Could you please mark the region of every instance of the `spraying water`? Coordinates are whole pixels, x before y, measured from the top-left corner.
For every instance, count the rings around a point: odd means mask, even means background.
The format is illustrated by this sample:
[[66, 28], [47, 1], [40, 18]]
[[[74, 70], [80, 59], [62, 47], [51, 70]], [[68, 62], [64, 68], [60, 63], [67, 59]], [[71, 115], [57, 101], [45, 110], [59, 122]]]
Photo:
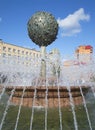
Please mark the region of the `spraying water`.
[[[0, 67], [0, 73], [2, 73], [1, 78], [0, 76], [1, 85], [3, 86], [2, 90], [0, 94], [0, 100], [6, 91], [6, 88], [10, 86], [13, 86], [13, 91], [12, 89], [11, 94], [7, 103], [7, 105], [5, 111], [4, 111], [2, 120], [0, 126], [0, 130], [2, 130], [2, 127], [4, 123], [5, 118], [7, 114], [8, 109], [10, 105], [10, 102], [14, 94], [16, 87], [14, 86], [22, 86], [24, 89], [23, 88], [23, 93], [19, 107], [19, 109], [15, 126], [15, 130], [17, 130], [17, 126], [19, 121], [19, 117], [21, 109], [22, 103], [23, 98], [25, 89], [25, 86], [32, 86], [35, 88], [34, 91], [34, 96], [32, 106], [32, 113], [30, 123], [30, 130], [34, 129], [33, 128], [34, 113], [35, 105], [35, 101], [37, 94], [37, 87], [41, 86], [42, 85], [42, 81], [39, 78], [41, 63], [40, 59], [32, 60], [31, 61], [31, 65], [34, 67], [28, 66], [26, 66], [22, 64], [22, 60], [24, 63], [24, 59], [20, 59], [19, 64], [18, 63], [14, 65], [12, 61], [13, 60], [14, 62], [15, 58], [13, 57], [9, 57], [3, 58], [3, 56], [1, 60], [6, 60], [6, 64], [2, 62], [1, 61]], [[74, 121], [75, 130], [78, 130], [78, 126], [76, 118], [75, 109], [73, 101], [73, 99], [70, 86], [74, 85], [75, 86], [80, 86], [81, 83], [82, 84], [86, 86], [90, 86], [92, 90], [92, 91], [94, 95], [94, 87], [92, 87], [93, 83], [93, 82], [90, 81], [90, 77], [92, 77], [88, 74], [90, 73], [94, 75], [94, 64], [92, 64], [92, 63], [86, 66], [75, 66], [75, 65], [68, 67], [62, 65], [61, 60], [60, 65], [60, 78], [59, 75], [58, 68], [56, 69], [54, 69], [54, 63], [56, 67], [57, 65], [56, 58], [53, 57], [53, 59], [49, 58], [46, 59], [47, 70], [46, 75], [46, 79], [47, 79], [45, 83], [46, 91], [45, 101], [46, 105], [45, 110], [45, 130], [47, 130], [48, 125], [47, 122], [48, 115], [47, 111], [48, 105], [48, 87], [51, 85], [57, 87], [58, 93], [58, 100], [59, 112], [60, 126], [60, 130], [62, 130], [63, 129], [62, 122], [61, 104], [60, 97], [60, 86], [67, 86], [67, 82], [66, 77], [68, 77], [69, 85], [69, 89], [68, 89], [72, 110]], [[86, 103], [81, 87], [80, 87], [80, 91], [82, 96], [87, 117], [89, 124], [90, 130], [92, 130], [92, 127], [87, 108]], [[57, 80], [52, 81], [50, 77], [54, 76], [54, 73]], [[3, 76], [6, 77], [5, 81], [3, 82], [2, 78]], [[7, 64], [7, 58], [12, 62], [8, 62]], [[93, 70], [90, 69], [93, 67]], [[79, 80], [80, 78], [81, 76], [81, 80]], [[85, 73], [81, 73], [84, 72], [85, 70]], [[72, 75], [73, 73], [73, 76], [69, 76]], [[36, 60], [38, 61], [36, 63]], [[6, 70], [4, 69], [5, 67], [6, 69]], [[34, 80], [35, 79], [37, 80]]]
[[24, 86], [22, 95], [21, 99], [21, 103], [20, 103], [18, 112], [16, 121], [15, 128], [14, 130], [17, 130], [18, 123], [21, 110], [22, 102], [23, 104], [23, 99], [26, 87], [25, 88]]
[[75, 107], [72, 95], [70, 88], [70, 86], [68, 86], [69, 95], [70, 99], [70, 103], [73, 115], [74, 122], [75, 130], [78, 130], [78, 125], [76, 117], [75, 108]]
[[15, 91], [15, 86], [14, 88], [11, 93], [11, 94], [7, 103], [7, 105], [3, 114], [3, 116], [0, 126], [0, 130], [2, 130], [2, 126], [3, 126], [5, 118], [7, 114], [8, 108], [9, 110], [10, 102]]

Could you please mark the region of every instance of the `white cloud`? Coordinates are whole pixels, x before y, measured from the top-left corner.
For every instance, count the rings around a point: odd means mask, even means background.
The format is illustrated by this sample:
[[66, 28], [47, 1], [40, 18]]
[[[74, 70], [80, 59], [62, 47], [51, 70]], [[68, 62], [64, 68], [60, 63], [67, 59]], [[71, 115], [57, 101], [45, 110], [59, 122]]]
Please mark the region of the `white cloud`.
[[62, 36], [71, 36], [76, 34], [80, 32], [81, 32], [81, 26], [80, 21], [89, 21], [90, 19], [90, 15], [85, 13], [83, 8], [80, 8], [80, 9], [76, 11], [72, 14], [68, 15], [65, 19], [60, 19], [59, 17], [57, 21], [58, 23], [60, 28], [62, 28]]

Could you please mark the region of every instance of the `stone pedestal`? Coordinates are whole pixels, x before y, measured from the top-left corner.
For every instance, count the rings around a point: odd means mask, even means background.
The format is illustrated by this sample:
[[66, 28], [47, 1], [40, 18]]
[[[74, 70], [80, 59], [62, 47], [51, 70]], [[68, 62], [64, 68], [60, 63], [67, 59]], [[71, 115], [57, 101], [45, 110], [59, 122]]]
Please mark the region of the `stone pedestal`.
[[[41, 86], [37, 88], [36, 89], [36, 95], [34, 98], [35, 92], [35, 88], [32, 86], [28, 87], [27, 86], [24, 94], [23, 101], [22, 105], [25, 106], [30, 107], [34, 106], [35, 107], [45, 107], [46, 105], [50, 108], [54, 107], [58, 107], [59, 105], [58, 91], [58, 87], [56, 85], [55, 87], [51, 86], [49, 86], [46, 90], [46, 87]], [[63, 86], [59, 88], [60, 100], [60, 106], [62, 107], [66, 106], [70, 106], [70, 102], [69, 93], [66, 87], [64, 86]], [[83, 103], [83, 100], [80, 92], [80, 88], [76, 86], [71, 86], [71, 92], [73, 99], [75, 105], [78, 105]], [[16, 87], [16, 89], [13, 96], [11, 100], [11, 102], [17, 105], [20, 105], [23, 89], [23, 87]], [[84, 95], [88, 92], [89, 88], [90, 87], [82, 86], [81, 87]], [[11, 89], [12, 91], [13, 87], [7, 87], [6, 92], [10, 95], [11, 93]], [[47, 93], [48, 95], [45, 94]]]

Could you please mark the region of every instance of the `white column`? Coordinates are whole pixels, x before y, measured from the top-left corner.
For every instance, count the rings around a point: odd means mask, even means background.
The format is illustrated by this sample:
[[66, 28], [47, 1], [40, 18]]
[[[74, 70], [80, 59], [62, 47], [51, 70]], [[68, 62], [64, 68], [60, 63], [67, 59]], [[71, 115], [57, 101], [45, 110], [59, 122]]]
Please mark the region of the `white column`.
[[42, 78], [46, 78], [46, 60], [45, 62], [46, 58], [46, 47], [45, 46], [41, 46], [41, 58], [42, 56], [41, 63], [41, 76]]

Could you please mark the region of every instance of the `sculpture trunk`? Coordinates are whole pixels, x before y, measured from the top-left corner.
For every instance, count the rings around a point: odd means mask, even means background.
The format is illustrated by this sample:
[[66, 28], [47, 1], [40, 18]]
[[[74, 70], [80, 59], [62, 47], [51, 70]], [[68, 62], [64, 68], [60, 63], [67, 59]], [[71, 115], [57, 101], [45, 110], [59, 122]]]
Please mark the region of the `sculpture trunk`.
[[45, 61], [46, 57], [46, 47], [45, 46], [41, 46], [41, 58], [42, 56], [41, 63], [41, 71], [40, 76], [45, 79], [46, 79], [46, 59]]

